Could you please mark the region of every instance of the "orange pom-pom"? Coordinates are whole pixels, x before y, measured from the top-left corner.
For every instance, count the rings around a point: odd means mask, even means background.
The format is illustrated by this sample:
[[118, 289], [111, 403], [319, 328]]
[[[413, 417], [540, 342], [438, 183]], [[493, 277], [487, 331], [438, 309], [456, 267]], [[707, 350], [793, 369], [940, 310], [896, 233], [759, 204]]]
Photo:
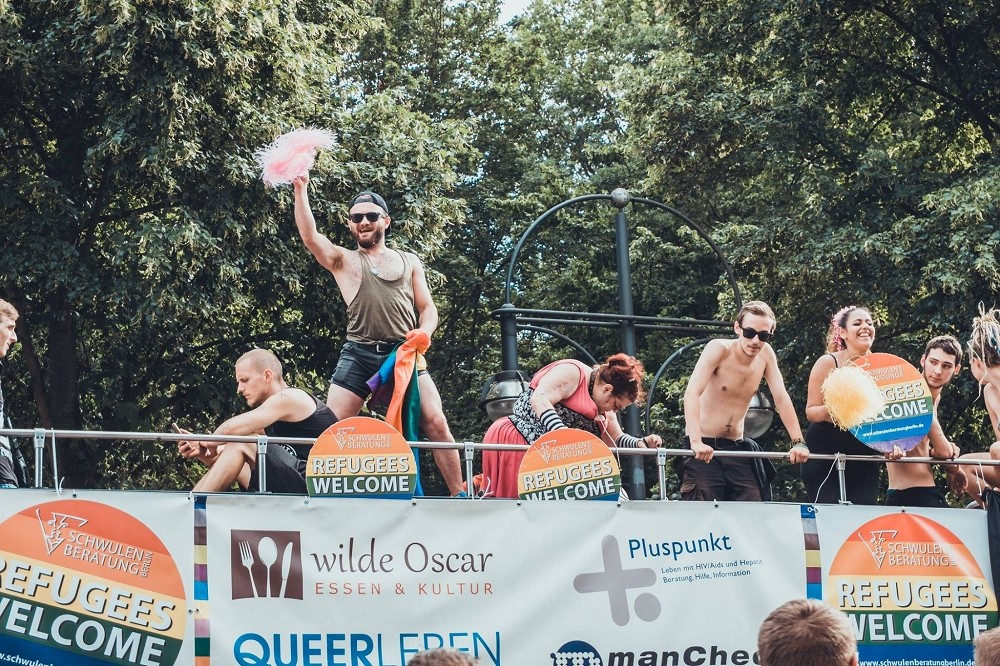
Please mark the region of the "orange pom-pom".
[[821, 389], [825, 404], [835, 425], [844, 430], [849, 430], [876, 416], [885, 408], [886, 402], [874, 379], [863, 369], [853, 364], [849, 364], [832, 370], [823, 383]]

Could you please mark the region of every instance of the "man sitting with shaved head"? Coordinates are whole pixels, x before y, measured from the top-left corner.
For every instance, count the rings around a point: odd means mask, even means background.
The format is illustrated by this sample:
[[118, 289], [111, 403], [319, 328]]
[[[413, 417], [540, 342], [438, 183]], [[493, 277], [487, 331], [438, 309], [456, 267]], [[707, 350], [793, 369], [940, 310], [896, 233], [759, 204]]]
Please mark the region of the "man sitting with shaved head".
[[[216, 435], [248, 435], [265, 434], [270, 437], [300, 437], [314, 440], [338, 419], [326, 404], [301, 389], [289, 387], [284, 380], [280, 361], [271, 351], [255, 348], [240, 357], [235, 366], [237, 392], [245, 398], [251, 410], [228, 419], [215, 430]], [[257, 444], [249, 442], [215, 442], [181, 441], [177, 447], [183, 457], [196, 459], [209, 466], [209, 470], [195, 487], [195, 491], [216, 492], [229, 490], [236, 481], [242, 489], [255, 490], [259, 487], [257, 464]], [[306, 494], [305, 471], [310, 445], [291, 446], [268, 443], [266, 451], [266, 491], [275, 493]], [[190, 431], [178, 429], [182, 434]]]

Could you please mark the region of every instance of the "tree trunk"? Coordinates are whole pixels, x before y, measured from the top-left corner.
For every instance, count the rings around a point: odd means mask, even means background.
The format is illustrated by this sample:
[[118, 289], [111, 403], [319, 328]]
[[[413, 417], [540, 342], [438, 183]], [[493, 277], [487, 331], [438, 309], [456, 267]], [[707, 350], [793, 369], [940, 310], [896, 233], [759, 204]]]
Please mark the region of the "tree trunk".
[[[51, 423], [45, 426], [60, 430], [83, 430], [83, 422], [79, 392], [80, 372], [77, 350], [77, 318], [64, 295], [60, 294], [57, 299], [62, 302], [52, 309], [60, 314], [49, 324], [46, 375], [46, 387]], [[66, 488], [94, 488], [95, 472], [97, 466], [96, 445], [92, 440], [57, 438], [57, 450], [58, 458], [53, 469]]]

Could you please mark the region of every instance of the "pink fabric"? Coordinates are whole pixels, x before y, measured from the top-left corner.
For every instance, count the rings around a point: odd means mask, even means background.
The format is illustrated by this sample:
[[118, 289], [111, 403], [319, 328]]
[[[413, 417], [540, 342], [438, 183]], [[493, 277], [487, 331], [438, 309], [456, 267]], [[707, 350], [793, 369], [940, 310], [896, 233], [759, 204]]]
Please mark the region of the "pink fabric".
[[[482, 455], [483, 487], [488, 497], [503, 498], [518, 498], [517, 475], [524, 451], [498, 451], [484, 450]], [[590, 366], [571, 358], [554, 362], [544, 367], [534, 375], [529, 385], [533, 389], [537, 388], [538, 383], [553, 367], [563, 364], [571, 364], [577, 367], [580, 372], [578, 387], [570, 397], [559, 402], [564, 406], [590, 419], [596, 419], [598, 411], [589, 390]], [[484, 443], [527, 445], [525, 439], [507, 417], [502, 417], [494, 422], [484, 436]]]
[[576, 366], [580, 372], [579, 384], [575, 392], [569, 398], [559, 401], [562, 405], [590, 419], [596, 419], [599, 411], [589, 391], [589, 379], [591, 367], [579, 361], [571, 359], [566, 359], [554, 362], [544, 367], [534, 375], [529, 386], [534, 389], [542, 378], [553, 368], [559, 365], [570, 364]]
[[[487, 497], [504, 498], [518, 498], [517, 475], [524, 451], [506, 451], [484, 450], [482, 455], [483, 489]], [[508, 417], [502, 417], [494, 422], [484, 436], [484, 442], [493, 443], [526, 445], [527, 443]]]
[[318, 150], [334, 147], [335, 141], [332, 132], [324, 129], [309, 128], [290, 131], [277, 138], [272, 144], [257, 150], [254, 156], [262, 171], [262, 179], [267, 186], [274, 187], [290, 183], [297, 177], [306, 174], [312, 167]]

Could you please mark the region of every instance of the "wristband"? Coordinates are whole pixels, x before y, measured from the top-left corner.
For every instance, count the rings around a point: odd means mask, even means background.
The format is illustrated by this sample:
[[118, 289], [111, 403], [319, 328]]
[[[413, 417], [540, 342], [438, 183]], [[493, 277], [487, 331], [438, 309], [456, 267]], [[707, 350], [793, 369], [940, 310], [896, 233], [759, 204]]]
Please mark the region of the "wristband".
[[554, 430], [568, 428], [554, 409], [548, 409], [539, 416], [539, 420], [544, 429], [548, 432]]
[[808, 451], [809, 450], [807, 445], [806, 445], [803, 440], [798, 442], [793, 442], [793, 444], [792, 448], [804, 448]]
[[623, 432], [615, 442], [616, 447], [623, 448], [639, 448], [643, 440], [634, 436], [624, 433]]

